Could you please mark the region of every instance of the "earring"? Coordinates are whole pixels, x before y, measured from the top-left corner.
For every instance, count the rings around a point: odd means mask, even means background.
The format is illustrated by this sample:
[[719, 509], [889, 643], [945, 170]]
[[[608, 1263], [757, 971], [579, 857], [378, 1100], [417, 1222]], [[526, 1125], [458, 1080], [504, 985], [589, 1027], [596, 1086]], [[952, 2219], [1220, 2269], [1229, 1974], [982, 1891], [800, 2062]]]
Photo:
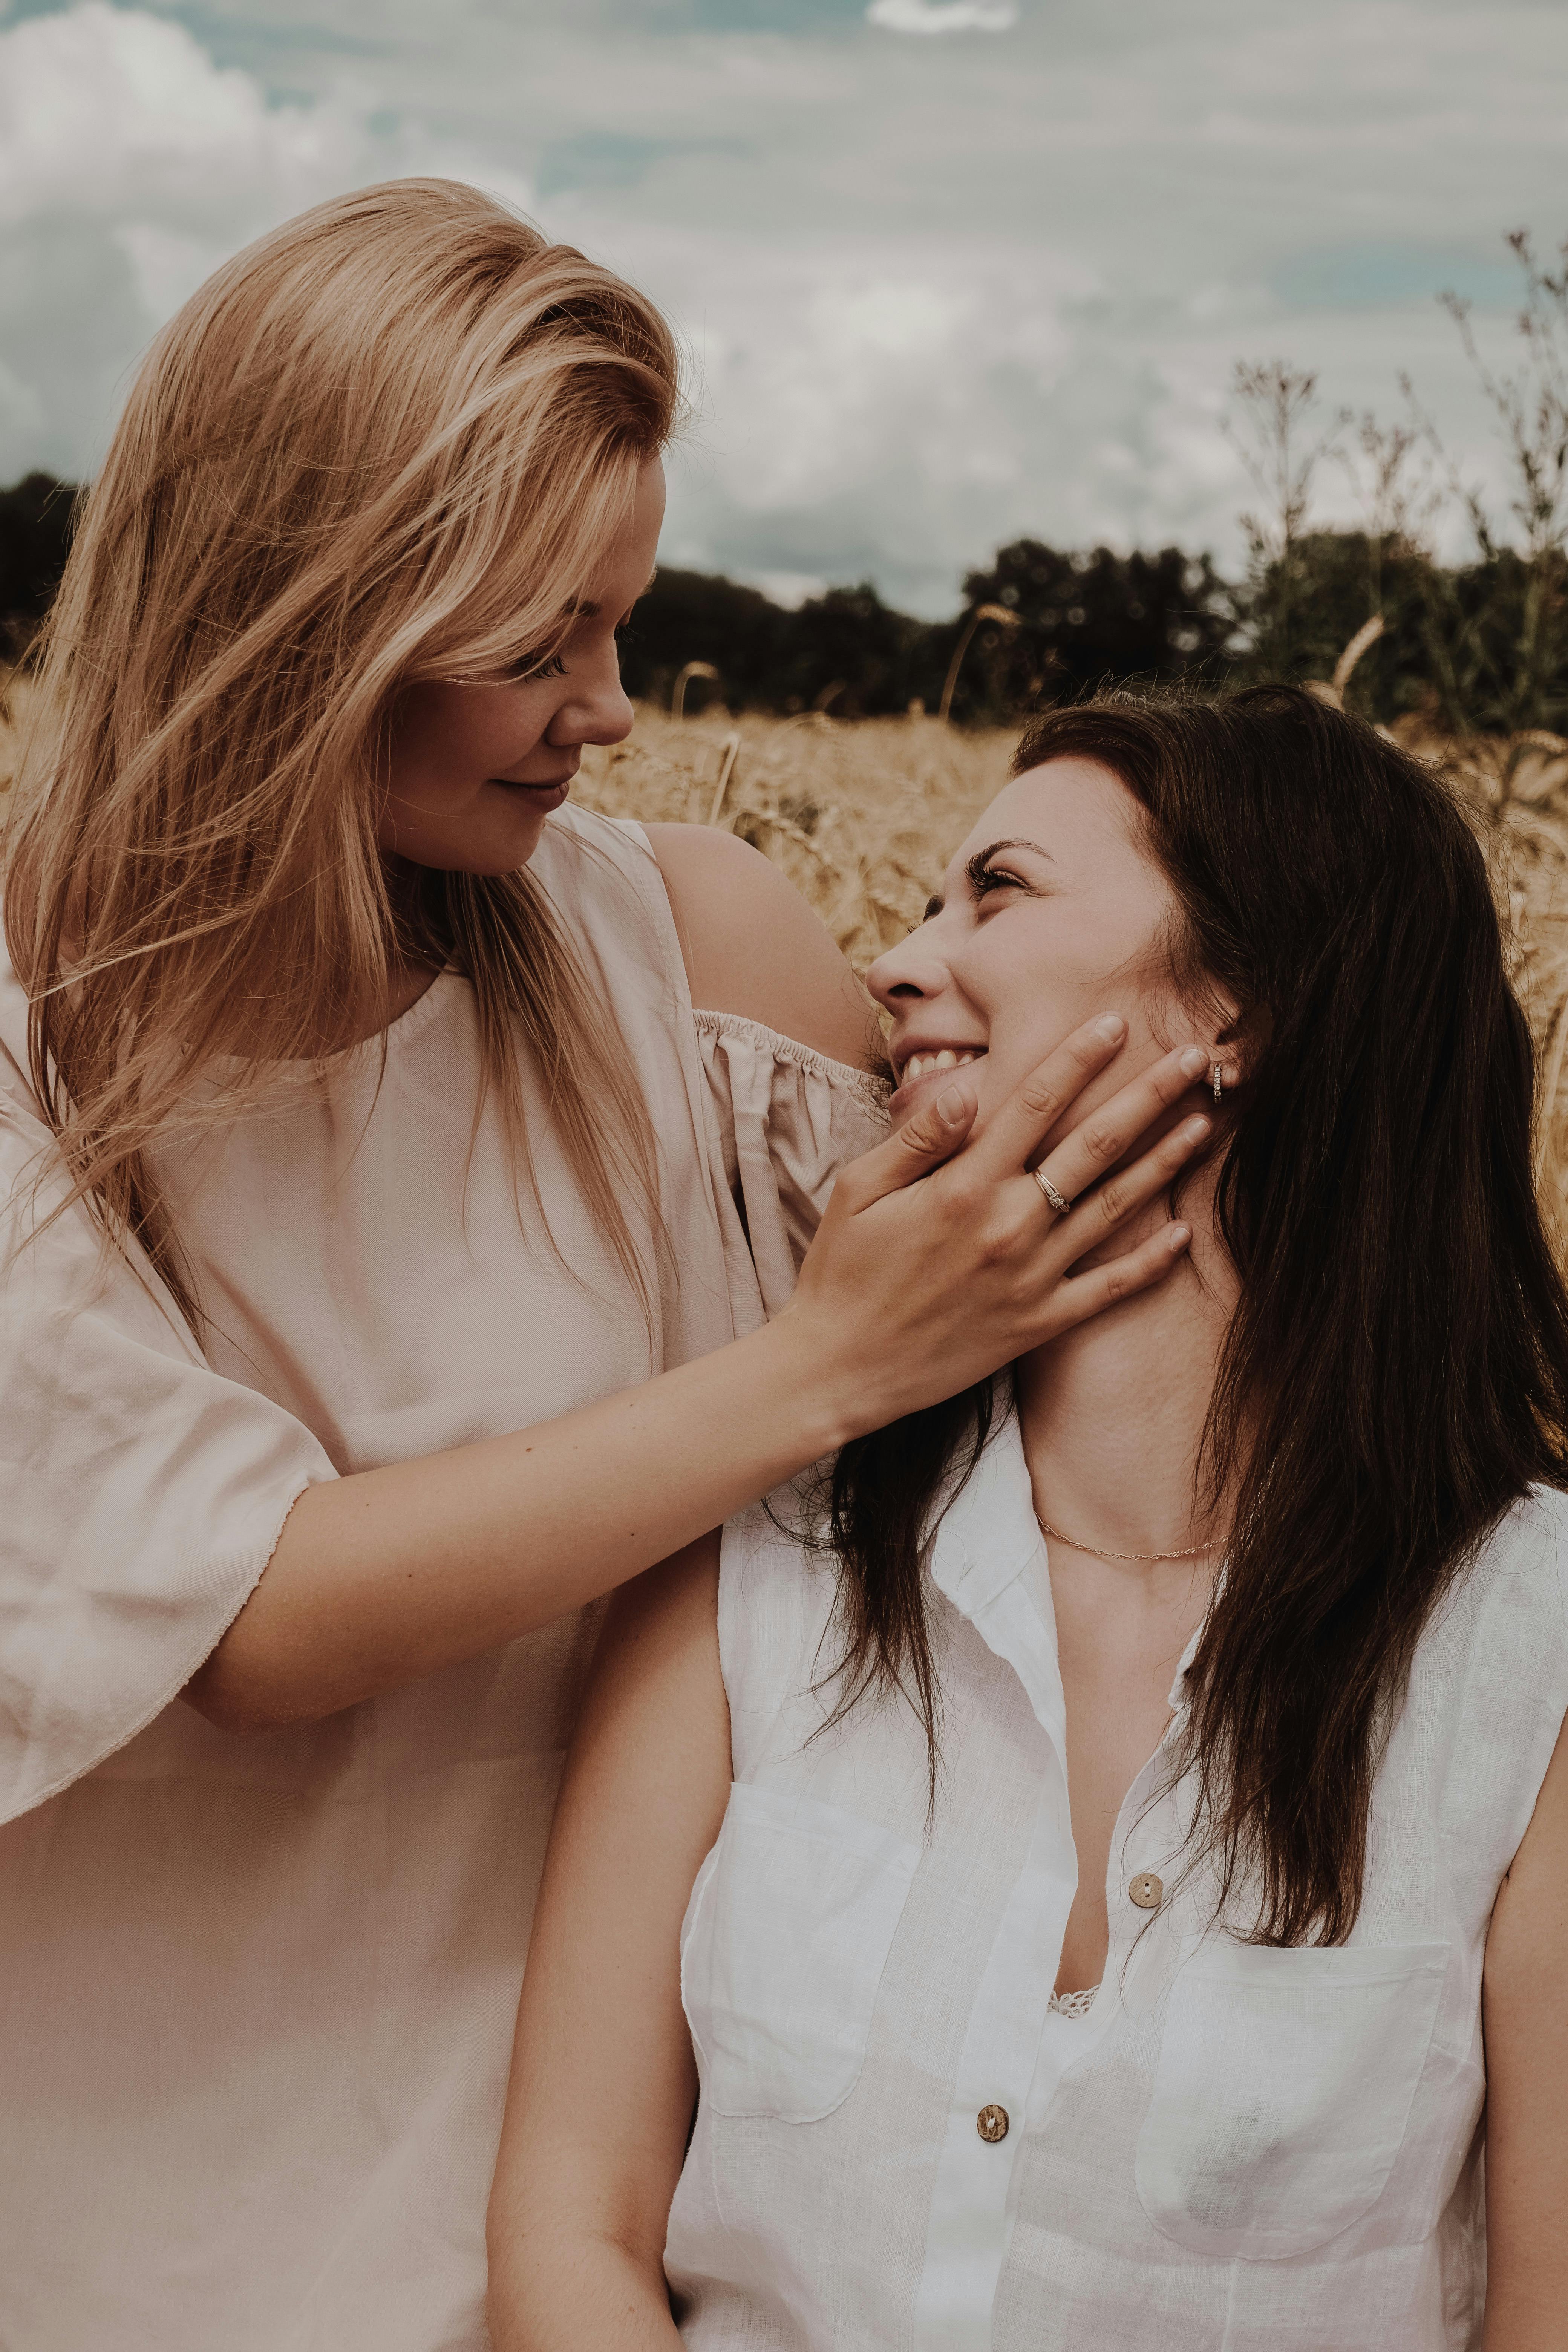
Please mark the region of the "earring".
[[1222, 1064], [1216, 1059], [1212, 1066], [1212, 1074], [1214, 1096], [1216, 1106], [1220, 1105], [1222, 1098]]

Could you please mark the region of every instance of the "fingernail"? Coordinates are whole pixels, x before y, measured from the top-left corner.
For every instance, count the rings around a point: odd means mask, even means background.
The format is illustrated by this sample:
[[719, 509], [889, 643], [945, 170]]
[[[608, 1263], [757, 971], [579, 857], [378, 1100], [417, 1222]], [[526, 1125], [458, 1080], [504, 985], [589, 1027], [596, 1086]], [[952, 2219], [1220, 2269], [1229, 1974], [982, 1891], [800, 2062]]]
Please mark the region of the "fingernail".
[[1184, 1075], [1189, 1077], [1195, 1077], [1204, 1074], [1208, 1067], [1209, 1059], [1201, 1049], [1194, 1046], [1186, 1049], [1181, 1054], [1179, 1066]]
[[1206, 1116], [1199, 1115], [1187, 1123], [1184, 1131], [1187, 1138], [1194, 1143], [1204, 1141], [1211, 1131], [1212, 1122]]
[[1100, 1016], [1095, 1024], [1098, 1033], [1108, 1040], [1118, 1040], [1125, 1032], [1126, 1021], [1119, 1014], [1112, 1013]]
[[1173, 1254], [1178, 1252], [1189, 1243], [1191, 1238], [1191, 1228], [1184, 1224], [1176, 1224], [1171, 1230], [1168, 1239], [1168, 1244]]
[[938, 1115], [945, 1124], [957, 1125], [963, 1118], [968, 1108], [966, 1097], [960, 1088], [949, 1086], [938, 1098], [935, 1106]]

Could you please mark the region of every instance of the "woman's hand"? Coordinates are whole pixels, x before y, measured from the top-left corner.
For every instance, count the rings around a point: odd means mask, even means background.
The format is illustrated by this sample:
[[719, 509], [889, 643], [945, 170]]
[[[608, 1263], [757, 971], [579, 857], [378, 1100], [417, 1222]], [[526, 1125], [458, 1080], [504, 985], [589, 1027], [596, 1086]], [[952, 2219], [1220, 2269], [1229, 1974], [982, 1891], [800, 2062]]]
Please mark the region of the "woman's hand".
[[1207, 1057], [1195, 1045], [1172, 1052], [1083, 1118], [1039, 1162], [1043, 1174], [1073, 1208], [1065, 1218], [1052, 1211], [1031, 1171], [1042, 1146], [1088, 1085], [1120, 1052], [1127, 1029], [1118, 1015], [1105, 1014], [1077, 1030], [1006, 1101], [973, 1144], [960, 1150], [975, 1116], [973, 1091], [958, 1079], [882, 1146], [844, 1169], [802, 1270], [796, 1297], [779, 1322], [810, 1326], [819, 1378], [842, 1391], [840, 1442], [950, 1395], [1168, 1274], [1191, 1238], [1188, 1227], [1169, 1221], [1122, 1255], [1071, 1272], [1167, 1188], [1212, 1131], [1210, 1119], [1195, 1114], [1165, 1131], [1131, 1163], [1121, 1164], [1207, 1069]]

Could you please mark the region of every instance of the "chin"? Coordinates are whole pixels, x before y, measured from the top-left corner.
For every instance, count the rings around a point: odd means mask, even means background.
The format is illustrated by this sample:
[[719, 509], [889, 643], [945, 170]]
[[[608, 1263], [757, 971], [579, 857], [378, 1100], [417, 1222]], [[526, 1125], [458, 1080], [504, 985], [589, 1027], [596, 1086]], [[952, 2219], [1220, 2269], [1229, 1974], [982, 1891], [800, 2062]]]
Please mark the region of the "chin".
[[409, 864], [437, 871], [498, 877], [515, 872], [532, 860], [549, 818], [545, 813], [521, 814], [503, 827], [486, 827], [466, 838], [432, 838], [397, 843], [395, 854]]

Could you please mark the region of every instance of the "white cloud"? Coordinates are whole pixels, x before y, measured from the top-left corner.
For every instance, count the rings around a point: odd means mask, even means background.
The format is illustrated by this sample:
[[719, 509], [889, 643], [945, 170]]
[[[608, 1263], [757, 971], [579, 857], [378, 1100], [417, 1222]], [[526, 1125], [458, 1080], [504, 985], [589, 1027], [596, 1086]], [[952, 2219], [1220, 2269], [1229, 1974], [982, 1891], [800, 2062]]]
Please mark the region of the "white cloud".
[[[960, 573], [1009, 537], [1236, 547], [1232, 520], [1247, 490], [1216, 426], [1234, 359], [1283, 354], [1321, 370], [1326, 403], [1396, 407], [1399, 368], [1415, 373], [1468, 476], [1488, 464], [1486, 428], [1449, 326], [1429, 299], [1446, 280], [1486, 269], [1506, 226], [1531, 219], [1549, 246], [1562, 234], [1568, 14], [1552, 0], [1316, 0], [1310, 19], [1232, 0], [1125, 0], [1119, 9], [1019, 9], [1009, 0], [877, 0], [868, 12], [771, 8], [772, 30], [730, 29], [641, 0], [445, 0], [437, 18], [426, 0], [217, 0], [201, 40], [155, 7], [83, 0], [5, 28], [0, 7], [0, 482], [40, 462], [77, 475], [95, 462], [132, 362], [154, 326], [224, 254], [326, 193], [408, 171], [449, 172], [529, 208], [539, 186], [545, 226], [624, 269], [669, 309], [700, 364], [702, 423], [677, 473], [667, 557], [790, 587], [868, 576], [921, 610], [950, 608]], [[1507, 298], [1480, 291], [1482, 334], [1507, 335]], [[1006, 41], [919, 37], [1012, 27]]]
[[353, 142], [353, 127], [331, 103], [270, 107], [256, 80], [237, 68], [220, 69], [184, 27], [147, 13], [82, 0], [68, 12], [31, 18], [0, 34], [0, 217], [15, 222], [51, 208], [122, 217], [128, 205], [185, 214], [194, 209], [237, 218], [257, 201], [266, 204], [337, 181]]
[[531, 186], [507, 160], [433, 132], [416, 115], [377, 126], [375, 88], [339, 78], [319, 93], [278, 101], [254, 72], [219, 64], [184, 26], [142, 9], [82, 1], [0, 31], [0, 215], [6, 247], [0, 280], [0, 339], [13, 363], [0, 377], [0, 482], [38, 463], [69, 475], [89, 470], [100, 453], [132, 363], [153, 331], [227, 256], [281, 220], [342, 189], [412, 171], [477, 180], [506, 202], [526, 208]]
[[5, 226], [6, 266], [0, 286], [0, 331], [18, 380], [0, 402], [0, 480], [38, 462], [77, 474], [97, 460], [133, 358], [154, 329], [227, 254], [270, 225], [363, 173], [364, 141], [351, 108], [333, 97], [279, 106], [246, 71], [219, 68], [184, 27], [141, 11], [83, 0], [65, 12], [30, 18], [0, 33], [0, 221]]
[[935, 36], [970, 31], [1002, 32], [1011, 29], [1018, 21], [1018, 9], [1012, 0], [871, 0], [866, 13], [868, 22], [887, 31], [915, 36]]

